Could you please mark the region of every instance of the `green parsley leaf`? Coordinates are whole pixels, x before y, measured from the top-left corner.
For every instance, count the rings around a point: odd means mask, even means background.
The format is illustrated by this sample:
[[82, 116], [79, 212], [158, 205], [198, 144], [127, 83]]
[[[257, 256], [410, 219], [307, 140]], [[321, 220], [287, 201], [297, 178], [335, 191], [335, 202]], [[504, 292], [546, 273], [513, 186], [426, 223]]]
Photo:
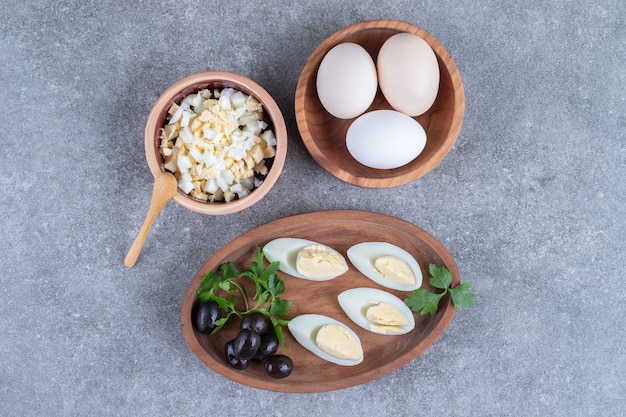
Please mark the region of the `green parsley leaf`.
[[216, 320], [215, 325], [216, 323], [216, 328], [213, 333], [214, 333], [222, 327], [228, 321], [229, 317], [230, 316], [224, 316], [226, 317], [222, 317]]
[[438, 266], [434, 264], [429, 264], [429, 271], [431, 275], [429, 279], [429, 284], [435, 288], [444, 290], [442, 292], [436, 293], [428, 292], [425, 288], [421, 287], [412, 292], [405, 300], [405, 304], [415, 312], [419, 312], [422, 316], [428, 314], [434, 315], [437, 312], [440, 300], [449, 291], [455, 308], [467, 308], [475, 306], [475, 294], [471, 293], [472, 284], [469, 282], [462, 283], [453, 288], [449, 288], [452, 282], [452, 275], [448, 269], [444, 266]]
[[452, 276], [448, 269], [444, 266], [438, 266], [434, 264], [429, 264], [429, 271], [432, 277], [429, 279], [429, 283], [435, 288], [444, 289], [448, 289], [452, 282]]
[[235, 288], [230, 281], [221, 281], [220, 283], [219, 281], [218, 287], [226, 292], [234, 290]]
[[270, 314], [274, 316], [282, 317], [286, 316], [292, 304], [292, 302], [288, 300], [284, 300], [277, 297], [272, 301], [270, 308]]
[[253, 261], [250, 265], [249, 272], [250, 277], [260, 278], [263, 274], [263, 263], [259, 264], [257, 261]]
[[222, 270], [224, 278], [234, 278], [240, 276], [239, 272], [236, 267], [232, 262], [228, 262], [221, 265], [220, 268]]
[[269, 280], [273, 277], [271, 276], [276, 276], [277, 273], [280, 267], [280, 261], [276, 261], [271, 263], [265, 268], [261, 277], [264, 280]]
[[469, 282], [465, 282], [453, 288], [449, 289], [455, 308], [459, 309], [462, 308], [470, 308], [475, 306], [475, 294], [469, 292], [473, 285]]
[[231, 304], [229, 300], [225, 298], [211, 295], [212, 294], [202, 293], [197, 295], [200, 302], [200, 296], [206, 296], [208, 297], [207, 301], [212, 300], [216, 302], [222, 311], [229, 311], [231, 308]]
[[[197, 299], [200, 304], [212, 300], [216, 302], [221, 310], [225, 315], [216, 321], [216, 328], [213, 333], [221, 329], [232, 315], [241, 317], [256, 311], [260, 312], [270, 319], [280, 344], [283, 345], [284, 338], [282, 326], [287, 325], [289, 321], [279, 319], [279, 317], [286, 317], [293, 302], [281, 299], [277, 296], [285, 291], [285, 283], [278, 278], [277, 272], [280, 266], [280, 262], [273, 262], [264, 268], [264, 256], [258, 245], [255, 249], [256, 260], [251, 262], [248, 268], [240, 272], [232, 262], [226, 262], [217, 267], [221, 273], [212, 271], [205, 275], [197, 290]], [[250, 279], [255, 284], [255, 294], [253, 298], [255, 304], [251, 306], [245, 291], [238, 281], [244, 278]], [[240, 311], [235, 305], [239, 297], [244, 301], [246, 307]]]
[[215, 272], [211, 271], [204, 277], [202, 281], [197, 290], [198, 294], [208, 292], [216, 285], [220, 282], [222, 278]]
[[439, 301], [445, 293], [433, 293], [429, 292], [423, 288], [418, 288], [407, 297], [405, 304], [414, 311], [418, 312], [419, 311], [421, 315], [431, 314], [435, 314], [438, 308]]
[[206, 292], [201, 292], [203, 293], [198, 293], [197, 297], [198, 301], [199, 304], [203, 304], [211, 300], [211, 296], [210, 294]]
[[269, 278], [268, 287], [270, 292], [275, 296], [276, 296], [284, 292], [286, 288], [283, 281], [279, 279], [277, 275], [273, 274], [269, 276]]
[[256, 300], [257, 298], [257, 303], [260, 304], [267, 302], [270, 298], [271, 294], [268, 292], [267, 291], [259, 292], [259, 290], [257, 287], [257, 293], [255, 296]]

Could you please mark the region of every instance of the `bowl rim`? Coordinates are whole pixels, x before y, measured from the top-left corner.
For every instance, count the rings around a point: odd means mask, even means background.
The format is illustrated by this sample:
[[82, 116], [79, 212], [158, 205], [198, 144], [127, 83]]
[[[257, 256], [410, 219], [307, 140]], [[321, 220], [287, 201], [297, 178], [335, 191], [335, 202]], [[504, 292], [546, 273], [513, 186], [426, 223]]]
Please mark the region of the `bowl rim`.
[[[435, 168], [449, 152], [457, 139], [461, 129], [465, 111], [465, 94], [461, 75], [456, 64], [446, 49], [435, 37], [425, 30], [411, 23], [405, 21], [389, 19], [378, 19], [358, 22], [337, 30], [319, 44], [309, 56], [302, 70], [297, 84], [295, 96], [295, 111], [298, 130], [305, 146], [314, 160], [330, 174], [347, 183], [361, 187], [376, 188], [388, 188], [406, 184], [423, 176]], [[305, 101], [307, 97], [307, 87], [312, 77], [315, 77], [319, 64], [325, 53], [352, 33], [362, 32], [370, 29], [379, 29], [416, 34], [424, 39], [431, 47], [435, 53], [440, 67], [444, 67], [449, 74], [454, 88], [454, 108], [450, 128], [441, 145], [425, 163], [407, 173], [401, 168], [386, 171], [395, 171], [382, 179], [349, 172], [341, 165], [335, 164], [325, 155], [324, 151], [312, 136], [305, 106]]]
[[206, 71], [189, 75], [177, 81], [168, 87], [154, 103], [147, 119], [144, 135], [144, 142], [146, 158], [150, 171], [155, 178], [165, 170], [159, 150], [158, 138], [160, 129], [159, 120], [163, 112], [167, 112], [172, 103], [178, 102], [186, 95], [205, 88], [204, 84], [216, 82], [230, 86], [256, 98], [263, 106], [264, 112], [271, 121], [273, 131], [277, 141], [276, 152], [272, 165], [263, 183], [246, 197], [225, 203], [211, 203], [199, 201], [184, 193], [179, 189], [173, 198], [176, 203], [192, 211], [203, 214], [216, 215], [223, 215], [235, 213], [253, 205], [264, 197], [276, 182], [283, 169], [286, 157], [288, 138], [284, 117], [278, 105], [271, 95], [260, 85], [248, 77], [235, 73], [223, 71]]

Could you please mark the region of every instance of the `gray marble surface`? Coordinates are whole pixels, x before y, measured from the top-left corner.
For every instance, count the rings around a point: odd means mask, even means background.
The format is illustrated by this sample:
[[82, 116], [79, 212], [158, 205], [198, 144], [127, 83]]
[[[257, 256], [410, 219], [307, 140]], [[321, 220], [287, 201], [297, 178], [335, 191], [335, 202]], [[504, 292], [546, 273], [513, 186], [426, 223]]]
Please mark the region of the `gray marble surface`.
[[[0, 402], [5, 416], [306, 416], [619, 416], [626, 409], [625, 292], [626, 246], [626, 3], [622, 0], [544, 2], [538, 1], [312, 1], [221, 2], [217, 1], [8, 1], [0, 9], [0, 98], [3, 104], [0, 240]], [[205, 261], [227, 242], [258, 226], [283, 216], [326, 209], [362, 209], [398, 217], [425, 229], [445, 245], [458, 263], [462, 280], [474, 283], [478, 307], [459, 311], [443, 336], [421, 357], [393, 373], [366, 384], [325, 393], [285, 394], [250, 388], [221, 377], [199, 361], [184, 341], [179, 322], [180, 302], [190, 280]], [[447, 48], [462, 73], [466, 95], [466, 111], [462, 131], [453, 149], [437, 168], [417, 181], [392, 189], [362, 189], [335, 179], [314, 162], [301, 141], [294, 117], [294, 92], [301, 68], [314, 48], [333, 32], [352, 23], [379, 18], [402, 19], [428, 30]], [[289, 149], [283, 173], [272, 191], [253, 208], [230, 216], [206, 217], [169, 203], [155, 222], [136, 268], [128, 269], [122, 263], [147, 211], [153, 179], [144, 158], [143, 131], [151, 105], [170, 84], [187, 75], [206, 70], [227, 70], [253, 78], [273, 95], [283, 111], [289, 132]]]

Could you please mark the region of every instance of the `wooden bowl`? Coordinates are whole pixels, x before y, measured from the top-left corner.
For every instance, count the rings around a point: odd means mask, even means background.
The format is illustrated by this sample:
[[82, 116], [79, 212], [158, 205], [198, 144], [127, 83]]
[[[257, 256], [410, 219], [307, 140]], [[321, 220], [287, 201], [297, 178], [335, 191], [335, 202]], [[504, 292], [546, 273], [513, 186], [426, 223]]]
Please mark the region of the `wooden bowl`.
[[[412, 181], [426, 174], [440, 163], [452, 147], [460, 131], [464, 114], [465, 101], [463, 84], [460, 73], [448, 52], [434, 37], [424, 30], [407, 22], [391, 20], [375, 20], [358, 23], [339, 30], [322, 42], [314, 51], [305, 64], [298, 81], [295, 98], [296, 121], [304, 144], [315, 161], [331, 174], [344, 181], [361, 187], [382, 188], [398, 186]], [[369, 52], [375, 63], [380, 47], [390, 36], [402, 32], [412, 33], [421, 37], [431, 46], [437, 58], [440, 71], [440, 85], [436, 100], [431, 108], [425, 113], [414, 118], [422, 125], [427, 135], [426, 147], [417, 158], [402, 167], [387, 170], [370, 168], [358, 163], [349, 153], [345, 144], [345, 137], [348, 128], [354, 119], [343, 120], [334, 117], [323, 108], [316, 91], [316, 78], [319, 64], [328, 51], [337, 44], [351, 42], [359, 44]], [[379, 88], [374, 101], [367, 111], [382, 109], [391, 109]]]
[[[252, 387], [273, 391], [301, 393], [330, 391], [366, 383], [393, 372], [416, 359], [438, 340], [451, 322], [456, 311], [449, 294], [444, 296], [435, 315], [414, 314], [415, 328], [407, 334], [390, 336], [375, 334], [356, 326], [342, 310], [337, 300], [338, 294], [347, 289], [359, 287], [370, 287], [388, 291], [404, 300], [410, 293], [381, 287], [363, 275], [350, 263], [348, 272], [334, 279], [320, 282], [295, 278], [279, 271], [277, 276], [284, 281], [286, 290], [280, 297], [293, 302], [286, 319], [310, 313], [327, 315], [351, 327], [361, 340], [364, 352], [364, 362], [355, 366], [340, 366], [322, 360], [298, 344], [287, 328], [283, 328], [285, 336], [285, 350], [278, 351], [294, 360], [294, 371], [285, 379], [273, 379], [265, 372], [262, 361], [253, 361], [246, 370], [236, 370], [229, 365], [224, 356], [224, 344], [236, 336], [241, 322], [235, 317], [229, 319], [224, 328], [212, 335], [200, 334], [192, 324], [192, 313], [197, 302], [197, 290], [204, 276], [211, 271], [217, 271], [221, 263], [233, 262], [239, 270], [246, 269], [255, 258], [255, 246], [261, 248], [271, 240], [281, 237], [303, 238], [330, 246], [345, 255], [348, 248], [357, 243], [383, 240], [407, 250], [420, 265], [424, 279], [423, 286], [430, 291], [434, 290], [428, 282], [428, 267], [430, 263], [446, 266], [451, 273], [453, 286], [460, 284], [459, 270], [452, 256], [440, 242], [419, 227], [398, 218], [371, 212], [352, 210], [328, 210], [295, 215], [275, 220], [243, 234], [213, 254], [202, 266], [188, 285], [182, 302], [180, 316], [183, 336], [190, 348], [200, 360], [214, 371], [231, 380]], [[244, 280], [238, 283], [243, 286], [250, 299], [255, 293], [254, 285]]]
[[163, 160], [159, 150], [160, 140], [160, 130], [165, 124], [168, 111], [173, 103], [179, 103], [186, 96], [206, 88], [213, 89], [233, 88], [257, 99], [263, 106], [265, 121], [274, 132], [277, 143], [275, 156], [270, 160], [266, 162], [270, 170], [260, 186], [254, 189], [248, 196], [228, 202], [211, 203], [196, 199], [186, 194], [179, 189], [173, 199], [182, 206], [195, 212], [212, 215], [224, 215], [240, 211], [253, 205], [267, 194], [278, 178], [283, 168], [287, 150], [287, 131], [284, 119], [279, 107], [269, 93], [255, 82], [243, 76], [227, 72], [204, 72], [191, 75], [175, 83], [166, 90], [155, 103], [148, 117], [145, 132], [145, 149], [147, 162], [154, 177], [164, 171]]

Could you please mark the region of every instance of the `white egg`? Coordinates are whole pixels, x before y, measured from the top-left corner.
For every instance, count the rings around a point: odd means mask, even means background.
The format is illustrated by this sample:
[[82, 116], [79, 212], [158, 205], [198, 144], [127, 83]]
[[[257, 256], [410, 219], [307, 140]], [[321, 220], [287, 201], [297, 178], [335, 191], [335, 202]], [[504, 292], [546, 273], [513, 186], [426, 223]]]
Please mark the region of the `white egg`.
[[[344, 324], [327, 316], [316, 314], [304, 314], [294, 318], [289, 322], [288, 327], [290, 332], [299, 344], [317, 356], [332, 363], [345, 366], [352, 366], [357, 365], [363, 361], [363, 352], [360, 340], [354, 331]], [[351, 357], [341, 358], [331, 354], [321, 348], [316, 341], [319, 331], [325, 326], [337, 326], [348, 334], [352, 340], [353, 350]]]
[[373, 288], [363, 288], [365, 287], [347, 290], [339, 294], [338, 299], [340, 305], [349, 318], [358, 325], [366, 330], [381, 334], [392, 335], [398, 335], [408, 333], [415, 327], [415, 323], [413, 313], [401, 299], [385, 291]]
[[382, 169], [391, 169], [401, 167], [416, 158], [422, 151], [426, 144], [426, 133], [418, 122], [405, 114], [392, 110], [376, 110], [365, 113], [352, 122], [346, 133], [346, 145], [349, 152], [358, 162], [371, 168]]
[[376, 67], [373, 60], [367, 51], [358, 44], [349, 42], [336, 45], [326, 53], [320, 64], [317, 74], [316, 83], [317, 93], [321, 103], [326, 110], [335, 117], [342, 119], [348, 119], [356, 117], [366, 111], [373, 101], [376, 94], [378, 85]]
[[[373, 281], [382, 286], [396, 290], [407, 291], [412, 291], [420, 287], [422, 283], [422, 274], [420, 266], [413, 256], [405, 250], [387, 242], [364, 242], [355, 245], [348, 249], [347, 254], [350, 261], [360, 272]], [[376, 265], [377, 259], [380, 264], [378, 269]]]
[[436, 55], [428, 43], [422, 37], [408, 33], [399, 33], [386, 40], [380, 49], [377, 58], [377, 64], [379, 83], [382, 92], [386, 99], [393, 108], [410, 116], [417, 116], [423, 114], [432, 106], [437, 96], [440, 82], [440, 71]]
[[[325, 245], [309, 240], [297, 238], [278, 238], [271, 241], [264, 246], [262, 250], [265, 256], [270, 262], [279, 261], [281, 271], [294, 277], [317, 281], [324, 281], [336, 278], [344, 273], [349, 269], [346, 260], [338, 251]], [[310, 257], [302, 257], [305, 251]]]

